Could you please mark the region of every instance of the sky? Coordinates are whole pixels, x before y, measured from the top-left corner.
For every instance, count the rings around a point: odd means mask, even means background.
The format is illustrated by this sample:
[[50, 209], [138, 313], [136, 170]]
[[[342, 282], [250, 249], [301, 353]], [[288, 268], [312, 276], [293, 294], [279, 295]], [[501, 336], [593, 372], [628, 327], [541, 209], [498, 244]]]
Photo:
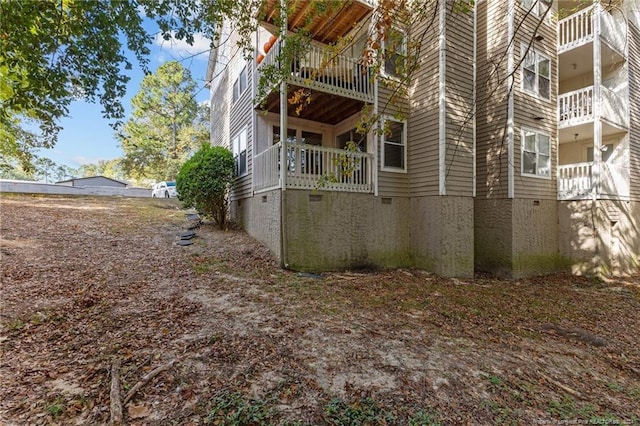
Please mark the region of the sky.
[[[100, 160], [108, 160], [122, 156], [122, 152], [113, 130], [110, 126], [111, 121], [103, 118], [101, 113], [102, 107], [99, 102], [94, 104], [82, 101], [76, 101], [70, 106], [69, 115], [60, 121], [62, 129], [59, 134], [58, 141], [54, 148], [39, 151], [40, 156], [49, 158], [58, 164], [77, 168], [83, 164], [96, 163]], [[209, 40], [201, 36], [197, 35], [194, 45], [190, 46], [182, 41], [177, 40], [165, 41], [159, 34], [155, 36], [153, 44], [149, 46], [151, 50], [149, 68], [152, 73], [165, 61], [176, 60], [181, 61], [182, 65], [189, 69], [200, 90], [196, 97], [197, 102], [208, 100], [209, 96], [208, 89], [204, 86], [204, 82], [208, 58]], [[127, 92], [122, 101], [125, 111], [125, 122], [131, 112], [131, 99], [138, 91], [144, 75], [133, 55], [128, 55], [130, 62], [134, 65], [132, 70], [126, 72], [131, 78], [127, 86]]]

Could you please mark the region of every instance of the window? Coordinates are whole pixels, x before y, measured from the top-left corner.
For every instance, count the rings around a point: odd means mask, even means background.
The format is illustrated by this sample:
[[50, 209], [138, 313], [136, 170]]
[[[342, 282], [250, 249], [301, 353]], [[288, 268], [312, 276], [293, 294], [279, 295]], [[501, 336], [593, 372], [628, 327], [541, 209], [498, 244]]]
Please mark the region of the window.
[[406, 34], [398, 29], [390, 28], [383, 43], [383, 48], [385, 60], [384, 65], [384, 74], [393, 77], [398, 77], [404, 70], [407, 53], [407, 47]]
[[240, 72], [238, 76], [233, 85], [233, 103], [243, 94], [247, 87], [247, 81], [246, 64]]
[[247, 172], [247, 129], [245, 128], [232, 139], [232, 149], [236, 163], [236, 168], [237, 176], [244, 176]]
[[385, 123], [385, 129], [382, 139], [383, 143], [382, 156], [382, 161], [383, 169], [398, 171], [406, 171], [406, 122], [388, 118]]
[[[543, 16], [549, 8], [551, 1], [547, 0], [522, 0], [522, 6], [526, 11], [530, 10], [532, 15], [539, 17]], [[549, 18], [551, 14], [551, 10], [550, 9], [548, 15], [547, 13], [547, 18]]]
[[551, 155], [551, 144], [549, 136], [529, 129], [522, 129], [522, 174], [527, 175], [551, 178], [551, 173], [550, 163]]
[[368, 139], [366, 134], [362, 134], [358, 132], [356, 128], [353, 128], [348, 131], [337, 136], [336, 139], [338, 148], [342, 149], [346, 149], [348, 142], [354, 142], [356, 146], [358, 152], [367, 152], [367, 147]]
[[[289, 146], [287, 148], [287, 155], [288, 171], [294, 172], [318, 174], [322, 174], [322, 157], [320, 153], [311, 149], [300, 147], [293, 147]], [[323, 138], [324, 133], [304, 130], [297, 128], [287, 128], [287, 142], [291, 144], [296, 144], [298, 143], [307, 145], [322, 146]], [[280, 127], [273, 125], [272, 135], [274, 144], [280, 142]]]
[[522, 90], [537, 96], [546, 100], [550, 100], [550, 59], [531, 49], [527, 52], [526, 46], [522, 45], [522, 54], [526, 56], [522, 64]]

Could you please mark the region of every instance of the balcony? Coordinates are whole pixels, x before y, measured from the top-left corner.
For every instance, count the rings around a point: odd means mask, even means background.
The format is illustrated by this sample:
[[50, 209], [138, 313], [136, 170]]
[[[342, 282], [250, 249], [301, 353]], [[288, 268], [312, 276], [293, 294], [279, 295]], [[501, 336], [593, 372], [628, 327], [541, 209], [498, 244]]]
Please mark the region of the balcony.
[[581, 10], [559, 21], [558, 26], [558, 55], [570, 50], [594, 42], [595, 28], [599, 28], [599, 36], [606, 44], [620, 53], [624, 53], [625, 51], [627, 29], [624, 17], [618, 14], [614, 15], [608, 12], [599, 2], [592, 6]]
[[[287, 79], [287, 83], [297, 86], [366, 102], [373, 102], [373, 87], [370, 68], [360, 64], [359, 58], [353, 58], [333, 53], [327, 50], [312, 45], [301, 57], [294, 58], [291, 65], [291, 72]], [[263, 67], [271, 65], [278, 66], [281, 49], [281, 39], [278, 39], [258, 67], [258, 73]]]
[[[558, 127], [563, 128], [580, 125], [594, 120], [595, 109], [594, 108], [594, 87], [590, 86], [581, 89], [558, 95]], [[599, 106], [601, 117], [616, 125], [624, 127], [628, 126], [628, 115], [629, 117], [628, 103], [623, 96], [604, 86], [600, 86], [601, 97]]]
[[[378, 0], [354, 0], [337, 3], [341, 7], [334, 7], [330, 4], [326, 8], [321, 2], [309, 0], [294, 1], [288, 0], [290, 7], [287, 18], [287, 29], [295, 33], [304, 26], [309, 34], [313, 34], [314, 40], [327, 44], [334, 43], [348, 34], [361, 22], [369, 17], [378, 4]], [[278, 13], [280, 0], [264, 0], [262, 7], [262, 11], [257, 17], [268, 29], [273, 30], [278, 26]]]
[[[312, 145], [292, 143], [287, 142], [286, 146], [287, 168], [286, 187], [291, 189], [324, 190], [348, 192], [373, 193], [373, 154], [349, 151]], [[281, 143], [277, 143], [254, 157], [253, 167], [254, 173], [254, 187], [256, 192], [264, 191], [281, 187], [280, 174]]]
[[[288, 85], [288, 103], [285, 107], [289, 116], [335, 125], [346, 118], [361, 111], [365, 103], [374, 103], [374, 96], [372, 70], [368, 67], [361, 64], [359, 58], [347, 57], [316, 46], [312, 46], [299, 57], [292, 59], [289, 72], [285, 74], [285, 81]], [[277, 82], [273, 82], [273, 86], [268, 89], [264, 99], [259, 100], [260, 108], [280, 115], [282, 110]], [[281, 41], [279, 38], [269, 50], [257, 68], [258, 77], [268, 65], [280, 66]]]
[[629, 189], [629, 168], [613, 163], [601, 163], [601, 172], [598, 174], [593, 162], [585, 162], [558, 166], [558, 200], [570, 200], [596, 198], [596, 199], [609, 198], [628, 198], [630, 194]]

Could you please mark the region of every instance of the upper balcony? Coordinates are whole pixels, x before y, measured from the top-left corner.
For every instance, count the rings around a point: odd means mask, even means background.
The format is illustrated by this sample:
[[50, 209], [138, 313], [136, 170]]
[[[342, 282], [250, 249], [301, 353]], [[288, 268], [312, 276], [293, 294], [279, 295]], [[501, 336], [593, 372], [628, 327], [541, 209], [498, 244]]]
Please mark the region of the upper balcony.
[[[287, 0], [290, 5], [287, 18], [287, 31], [297, 32], [302, 26], [315, 40], [325, 44], [334, 43], [348, 34], [361, 22], [370, 16], [377, 5], [378, 0], [354, 0], [338, 2], [327, 2], [308, 0], [299, 0], [295, 1]], [[257, 18], [268, 28], [273, 29], [277, 27], [278, 13], [281, 0], [264, 0], [262, 11]]]
[[624, 56], [626, 50], [627, 28], [626, 18], [619, 12], [608, 12], [600, 3], [596, 3], [591, 6], [583, 9], [559, 21], [558, 26], [558, 55], [570, 50], [593, 43], [598, 36], [607, 46]]
[[[334, 124], [361, 110], [365, 103], [373, 103], [374, 97], [372, 71], [370, 67], [362, 65], [360, 59], [337, 54], [329, 49], [325, 49], [311, 45], [308, 50], [298, 57], [291, 59], [290, 72], [285, 73], [285, 80], [289, 85], [289, 89], [290, 109], [295, 109], [295, 115], [302, 118]], [[266, 66], [280, 66], [281, 39], [278, 39], [269, 50], [257, 69], [258, 76]], [[276, 113], [280, 113], [280, 97], [276, 87], [272, 87], [265, 100], [264, 105], [266, 110]], [[291, 101], [298, 92], [298, 105]]]
[[559, 129], [581, 125], [585, 123], [592, 122], [595, 118], [595, 103], [599, 101], [600, 111], [600, 117], [615, 125], [625, 128], [628, 123], [628, 117], [629, 113], [627, 100], [624, 94], [619, 94], [601, 84], [600, 89], [600, 99], [596, 99], [594, 95], [594, 87], [591, 86], [558, 95], [558, 125]]

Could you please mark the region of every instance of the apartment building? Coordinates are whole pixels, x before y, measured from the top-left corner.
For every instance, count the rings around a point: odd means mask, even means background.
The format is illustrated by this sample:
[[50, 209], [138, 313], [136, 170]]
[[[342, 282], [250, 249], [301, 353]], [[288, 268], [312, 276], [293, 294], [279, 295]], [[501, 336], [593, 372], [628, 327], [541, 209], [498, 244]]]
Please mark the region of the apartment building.
[[[640, 160], [639, 109], [632, 108], [633, 93], [640, 93], [638, 69], [640, 57], [637, 12], [624, 3], [608, 9], [597, 5], [554, 5], [550, 19], [543, 0], [480, 0], [468, 9], [452, 1], [438, 0], [422, 3], [431, 18], [409, 26], [393, 25], [393, 44], [376, 69], [361, 58], [376, 22], [377, 0], [340, 1], [340, 7], [319, 14], [313, 1], [292, 2], [285, 21], [278, 18], [278, 0], [268, 0], [259, 16], [261, 26], [253, 36], [255, 59], [245, 60], [237, 46], [237, 36], [230, 21], [221, 28], [221, 39], [227, 41], [211, 53], [208, 76], [211, 81], [212, 143], [229, 147], [237, 158], [238, 176], [231, 195], [232, 217], [251, 235], [265, 243], [287, 268], [311, 271], [364, 267], [416, 267], [447, 276], [472, 276], [476, 270], [516, 277], [562, 270], [626, 273], [640, 271]], [[281, 53], [288, 37], [275, 35], [296, 33], [303, 25], [312, 39], [302, 54], [285, 58]], [[419, 67], [409, 82], [400, 82], [397, 59], [419, 46]], [[362, 135], [358, 125], [363, 115], [379, 117], [370, 130]], [[274, 66], [283, 72], [272, 82]], [[572, 9], [566, 18], [557, 14]], [[406, 88], [398, 98], [398, 87]]]

